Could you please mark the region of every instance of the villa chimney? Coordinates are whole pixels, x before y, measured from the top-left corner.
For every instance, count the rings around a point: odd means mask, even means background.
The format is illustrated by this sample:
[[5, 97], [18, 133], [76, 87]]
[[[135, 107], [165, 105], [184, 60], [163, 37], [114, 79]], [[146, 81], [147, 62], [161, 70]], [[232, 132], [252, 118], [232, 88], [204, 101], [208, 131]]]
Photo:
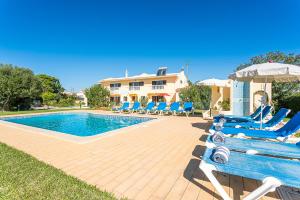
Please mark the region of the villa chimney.
[[128, 76], [128, 71], [126, 67], [125, 74], [125, 78], [129, 77]]

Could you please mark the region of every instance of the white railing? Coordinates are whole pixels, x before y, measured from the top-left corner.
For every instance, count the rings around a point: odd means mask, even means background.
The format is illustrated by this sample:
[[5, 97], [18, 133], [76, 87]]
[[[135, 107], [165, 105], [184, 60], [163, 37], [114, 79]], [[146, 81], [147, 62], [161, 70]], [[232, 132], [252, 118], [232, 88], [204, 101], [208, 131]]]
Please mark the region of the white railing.
[[164, 89], [164, 85], [152, 85], [152, 90], [163, 90]]
[[130, 86], [129, 89], [130, 91], [135, 90], [140, 90], [140, 86]]
[[119, 87], [110, 87], [110, 91], [118, 91], [119, 89]]

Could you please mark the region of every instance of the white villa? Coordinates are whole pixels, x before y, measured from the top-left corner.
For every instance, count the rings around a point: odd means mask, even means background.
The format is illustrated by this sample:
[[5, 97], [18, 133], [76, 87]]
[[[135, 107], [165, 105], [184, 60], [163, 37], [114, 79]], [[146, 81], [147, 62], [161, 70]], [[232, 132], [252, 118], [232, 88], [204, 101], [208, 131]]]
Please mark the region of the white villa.
[[139, 75], [132, 76], [128, 76], [127, 70], [124, 77], [114, 78], [109, 78], [98, 81], [101, 85], [110, 90], [110, 95], [111, 101], [118, 103], [127, 101], [132, 102], [147, 98], [152, 101], [157, 102], [161, 101], [165, 101], [168, 103], [176, 101], [179, 101], [179, 90], [187, 86], [188, 84], [188, 80], [183, 70], [177, 73], [167, 73], [167, 67], [160, 67], [155, 74], [151, 74], [143, 73]]

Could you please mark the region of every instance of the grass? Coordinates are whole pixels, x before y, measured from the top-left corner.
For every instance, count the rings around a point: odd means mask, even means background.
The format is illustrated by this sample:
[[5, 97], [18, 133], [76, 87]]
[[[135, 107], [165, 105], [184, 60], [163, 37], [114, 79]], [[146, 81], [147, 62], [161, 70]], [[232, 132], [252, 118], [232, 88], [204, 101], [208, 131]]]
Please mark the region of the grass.
[[0, 116], [9, 115], [24, 114], [39, 113], [55, 112], [60, 111], [64, 111], [77, 110], [81, 110], [79, 109], [63, 108], [59, 109], [55, 109], [47, 110], [35, 110], [19, 111], [7, 111], [1, 112], [0, 110]]
[[112, 200], [116, 199], [112, 194], [98, 190], [97, 188], [66, 174], [62, 171], [55, 168], [40, 161], [29, 155], [8, 146], [4, 144], [0, 143], [0, 200], [4, 199], [41, 200], [56, 200], [60, 199], [69, 200], [74, 200], [78, 199], [83, 200]]

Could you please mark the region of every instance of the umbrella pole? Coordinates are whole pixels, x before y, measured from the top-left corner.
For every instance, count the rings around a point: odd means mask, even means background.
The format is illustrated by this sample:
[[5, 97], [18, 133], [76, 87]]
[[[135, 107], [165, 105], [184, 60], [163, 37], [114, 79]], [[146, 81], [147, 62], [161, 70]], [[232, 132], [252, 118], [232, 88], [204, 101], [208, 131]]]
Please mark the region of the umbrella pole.
[[261, 106], [260, 121], [260, 130], [262, 130], [262, 126], [263, 120], [262, 116], [264, 107], [265, 105], [264, 104], [264, 100], [263, 102], [264, 98], [265, 93], [266, 95], [266, 91], [267, 77], [265, 80], [264, 89], [264, 93], [261, 100]]

